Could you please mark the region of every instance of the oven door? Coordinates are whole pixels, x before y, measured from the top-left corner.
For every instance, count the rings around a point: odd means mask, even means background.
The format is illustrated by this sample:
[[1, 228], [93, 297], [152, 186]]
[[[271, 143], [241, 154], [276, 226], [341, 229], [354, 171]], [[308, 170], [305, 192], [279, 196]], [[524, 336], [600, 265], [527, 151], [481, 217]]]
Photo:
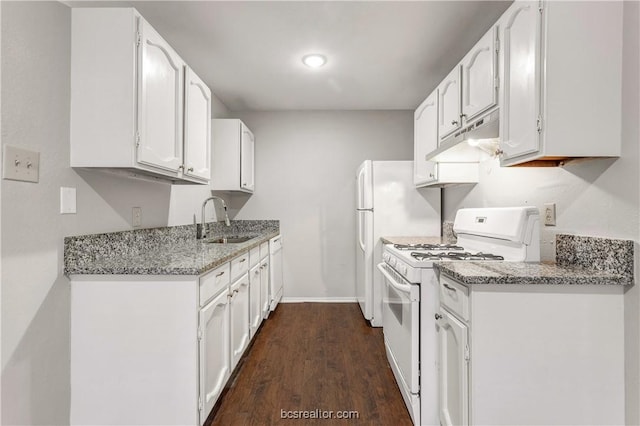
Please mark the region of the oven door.
[[[385, 344], [390, 357], [389, 361], [394, 371], [399, 386], [403, 392], [417, 395], [419, 391], [419, 329], [420, 289], [419, 284], [412, 284], [407, 281], [391, 267], [384, 263], [379, 263], [378, 268], [383, 274], [385, 283], [383, 297], [383, 329]], [[406, 400], [409, 395], [404, 395]]]

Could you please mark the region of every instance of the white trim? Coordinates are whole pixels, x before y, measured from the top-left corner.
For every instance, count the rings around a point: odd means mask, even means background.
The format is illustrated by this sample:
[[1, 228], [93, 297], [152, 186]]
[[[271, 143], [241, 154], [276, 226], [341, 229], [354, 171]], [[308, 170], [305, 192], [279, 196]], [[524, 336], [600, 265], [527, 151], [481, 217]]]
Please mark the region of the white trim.
[[357, 297], [283, 297], [280, 303], [357, 303]]

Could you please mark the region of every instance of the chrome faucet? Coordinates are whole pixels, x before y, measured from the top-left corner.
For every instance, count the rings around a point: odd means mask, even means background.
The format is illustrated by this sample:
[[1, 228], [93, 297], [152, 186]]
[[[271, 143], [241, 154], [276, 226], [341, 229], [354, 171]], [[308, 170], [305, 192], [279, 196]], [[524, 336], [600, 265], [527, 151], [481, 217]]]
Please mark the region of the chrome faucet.
[[227, 212], [227, 207], [225, 201], [221, 198], [217, 196], [212, 196], [206, 199], [205, 199], [202, 205], [202, 210], [201, 223], [197, 232], [196, 238], [201, 239], [206, 238], [205, 217], [205, 209], [208, 202], [211, 201], [220, 200], [221, 203], [224, 210], [225, 216], [225, 226], [231, 226], [230, 221]]

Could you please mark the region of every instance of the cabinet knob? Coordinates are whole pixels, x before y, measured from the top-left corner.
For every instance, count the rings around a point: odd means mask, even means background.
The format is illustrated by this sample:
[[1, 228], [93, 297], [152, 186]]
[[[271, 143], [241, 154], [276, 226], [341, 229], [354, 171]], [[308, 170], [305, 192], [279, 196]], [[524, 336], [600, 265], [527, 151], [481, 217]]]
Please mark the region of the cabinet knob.
[[433, 173], [429, 173], [429, 177], [432, 178], [434, 178], [434, 174]]
[[437, 313], [435, 315], [435, 320], [440, 320], [442, 317], [442, 315]]
[[502, 156], [504, 153], [505, 152], [501, 149], [496, 149], [495, 154], [497, 156]]
[[454, 120], [450, 123], [453, 125], [458, 125], [458, 121], [456, 120]]
[[192, 168], [191, 166], [189, 169], [188, 167], [188, 172], [193, 172], [194, 170], [193, 166]]
[[185, 166], [184, 168], [184, 165], [180, 165], [178, 168], [178, 170], [184, 170]]

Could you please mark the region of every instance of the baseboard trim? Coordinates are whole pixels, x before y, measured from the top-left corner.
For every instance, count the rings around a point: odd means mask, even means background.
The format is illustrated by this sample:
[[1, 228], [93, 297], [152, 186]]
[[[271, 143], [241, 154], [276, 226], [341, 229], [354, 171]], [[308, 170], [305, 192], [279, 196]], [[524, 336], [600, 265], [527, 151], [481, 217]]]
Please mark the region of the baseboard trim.
[[353, 297], [327, 297], [323, 298], [313, 297], [282, 297], [281, 303], [357, 303], [357, 298]]

